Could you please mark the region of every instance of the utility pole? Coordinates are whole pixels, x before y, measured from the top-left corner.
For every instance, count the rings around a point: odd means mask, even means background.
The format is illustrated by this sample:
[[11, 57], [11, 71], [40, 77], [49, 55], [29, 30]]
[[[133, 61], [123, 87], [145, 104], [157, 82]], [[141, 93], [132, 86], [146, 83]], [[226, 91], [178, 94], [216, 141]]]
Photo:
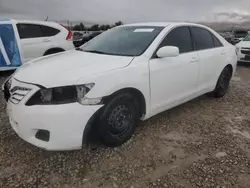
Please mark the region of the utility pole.
[[69, 29], [70, 27], [69, 20], [67, 20], [67, 23]]

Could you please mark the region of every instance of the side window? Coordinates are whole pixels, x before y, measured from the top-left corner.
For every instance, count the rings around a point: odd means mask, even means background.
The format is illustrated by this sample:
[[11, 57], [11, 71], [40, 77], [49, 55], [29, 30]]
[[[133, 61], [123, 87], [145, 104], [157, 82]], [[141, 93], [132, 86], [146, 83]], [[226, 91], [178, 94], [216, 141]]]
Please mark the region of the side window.
[[213, 40], [215, 48], [216, 47], [222, 47], [223, 45], [222, 44], [217, 37], [212, 34], [211, 33]]
[[34, 38], [43, 37], [43, 35], [40, 25], [32, 24], [17, 24], [17, 28], [19, 33], [20, 38], [23, 39], [30, 38]]
[[192, 41], [190, 32], [189, 27], [185, 26], [184, 26], [173, 29], [169, 34], [168, 34], [162, 42], [159, 47], [168, 46], [175, 46], [179, 48], [180, 52], [181, 53], [185, 53], [189, 52], [194, 51], [193, 43]]
[[192, 34], [194, 39], [196, 50], [202, 50], [207, 49], [214, 48], [214, 42], [212, 36], [209, 31], [203, 28], [195, 27], [191, 27]]
[[43, 34], [45, 37], [54, 36], [60, 32], [60, 30], [50, 27], [46, 26], [41, 26], [43, 33]]

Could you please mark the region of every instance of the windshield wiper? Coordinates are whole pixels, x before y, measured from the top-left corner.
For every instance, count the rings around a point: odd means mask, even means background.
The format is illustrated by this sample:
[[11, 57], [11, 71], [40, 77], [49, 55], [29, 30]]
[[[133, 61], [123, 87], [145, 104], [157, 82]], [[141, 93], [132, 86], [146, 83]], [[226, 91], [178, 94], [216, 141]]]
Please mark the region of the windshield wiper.
[[84, 51], [80, 48], [79, 47], [75, 48], [75, 50], [82, 51]]
[[101, 54], [106, 54], [106, 53], [101, 51], [95, 50], [83, 50], [81, 51], [87, 52]]

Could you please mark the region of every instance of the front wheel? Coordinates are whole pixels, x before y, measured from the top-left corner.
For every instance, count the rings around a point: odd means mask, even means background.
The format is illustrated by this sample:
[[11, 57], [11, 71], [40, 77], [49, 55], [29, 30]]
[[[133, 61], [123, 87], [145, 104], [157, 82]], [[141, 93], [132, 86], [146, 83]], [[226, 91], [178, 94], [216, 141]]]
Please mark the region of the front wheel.
[[217, 84], [215, 90], [213, 91], [213, 95], [217, 98], [223, 97], [226, 93], [228, 89], [232, 75], [232, 72], [229, 67], [225, 67], [222, 72], [217, 82]]
[[114, 97], [104, 108], [97, 125], [97, 129], [99, 137], [102, 143], [109, 147], [115, 147], [121, 145], [131, 138], [135, 130], [136, 125], [139, 119], [139, 106], [137, 100], [130, 94], [126, 93], [122, 93]]

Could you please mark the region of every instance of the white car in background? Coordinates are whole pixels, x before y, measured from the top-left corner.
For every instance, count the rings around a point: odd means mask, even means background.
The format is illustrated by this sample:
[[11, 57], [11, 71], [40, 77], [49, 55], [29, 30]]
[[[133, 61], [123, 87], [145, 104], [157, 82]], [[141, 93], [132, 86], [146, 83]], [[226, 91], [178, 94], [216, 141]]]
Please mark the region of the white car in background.
[[211, 93], [216, 97], [223, 97], [228, 89], [231, 78], [236, 71], [237, 58], [235, 48], [210, 28], [200, 25], [188, 23], [143, 23], [120, 26], [107, 31], [75, 50], [64, 53], [46, 57], [29, 62], [18, 69], [4, 84], [5, 97], [8, 102], [7, 109], [11, 126], [20, 137], [30, 143], [47, 150], [67, 150], [80, 149], [84, 143], [94, 135], [98, 137], [103, 144], [112, 147], [118, 146], [126, 142], [133, 134], [139, 119], [145, 120], [155, 115], [206, 93]]
[[29, 61], [43, 56], [65, 51], [70, 50], [74, 48], [73, 41], [73, 37], [72, 32], [65, 27], [57, 23], [46, 21], [34, 21], [16, 20], [12, 20], [17, 29], [20, 40], [21, 48], [21, 52], [24, 63]]
[[238, 59], [238, 61], [243, 62], [249, 63], [250, 61], [250, 35], [247, 36], [240, 42], [235, 45], [236, 47]]

